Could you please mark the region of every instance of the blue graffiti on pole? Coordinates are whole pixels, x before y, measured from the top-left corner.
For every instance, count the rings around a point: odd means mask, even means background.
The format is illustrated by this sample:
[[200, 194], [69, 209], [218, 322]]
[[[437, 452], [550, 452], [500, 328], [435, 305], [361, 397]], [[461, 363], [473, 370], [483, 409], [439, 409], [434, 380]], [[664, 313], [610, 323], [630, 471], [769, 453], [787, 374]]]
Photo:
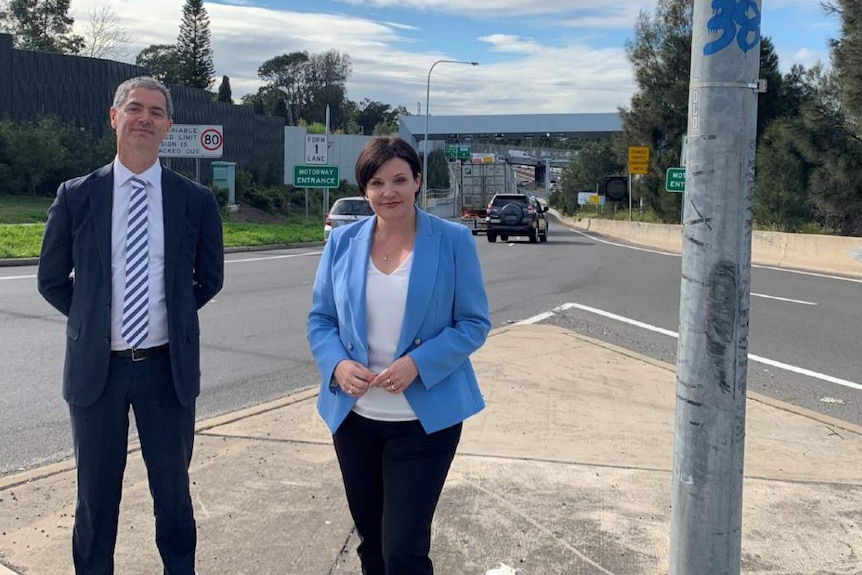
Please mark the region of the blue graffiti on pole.
[[761, 39], [760, 25], [761, 21], [761, 10], [755, 0], [712, 0], [711, 6], [714, 14], [707, 23], [708, 34], [722, 34], [718, 39], [706, 44], [703, 51], [705, 55], [713, 55], [727, 48], [735, 37], [739, 47], [746, 52], [758, 45]]

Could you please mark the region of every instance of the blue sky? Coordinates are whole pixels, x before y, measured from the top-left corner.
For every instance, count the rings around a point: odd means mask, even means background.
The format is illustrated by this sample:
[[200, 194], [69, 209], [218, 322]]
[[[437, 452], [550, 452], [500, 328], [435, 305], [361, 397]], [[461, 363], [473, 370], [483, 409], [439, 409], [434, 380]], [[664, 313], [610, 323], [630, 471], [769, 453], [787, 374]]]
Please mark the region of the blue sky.
[[[635, 86], [630, 65], [625, 56], [625, 41], [632, 39], [639, 10], [654, 11], [655, 0], [321, 0], [238, 0], [205, 3], [210, 19], [216, 75], [229, 75], [235, 99], [261, 85], [255, 73], [262, 62], [277, 55], [304, 50], [314, 54], [334, 49], [350, 57], [354, 73], [347, 83], [348, 97], [358, 103], [366, 98], [424, 114], [427, 75], [431, 64], [440, 59], [479, 61], [478, 67], [449, 64], [436, 65], [431, 77], [430, 106], [431, 114], [503, 114], [609, 112], [628, 105]], [[818, 61], [828, 63], [828, 39], [838, 35], [839, 21], [823, 12], [818, 0], [764, 0], [762, 32], [772, 38], [785, 71], [795, 62], [809, 67]], [[133, 43], [128, 47], [126, 61], [150, 44], [175, 43], [181, 17], [182, 0], [114, 0], [109, 3]], [[72, 0], [71, 10], [80, 33], [85, 28], [91, 11], [103, 7], [108, 0]]]

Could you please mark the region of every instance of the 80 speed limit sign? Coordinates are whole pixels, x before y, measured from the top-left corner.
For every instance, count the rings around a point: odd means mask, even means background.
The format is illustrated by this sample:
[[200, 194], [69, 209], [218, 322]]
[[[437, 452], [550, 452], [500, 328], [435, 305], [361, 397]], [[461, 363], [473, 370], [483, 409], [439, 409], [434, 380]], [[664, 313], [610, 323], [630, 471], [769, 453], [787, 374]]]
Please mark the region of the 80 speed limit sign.
[[209, 158], [218, 158], [222, 157], [224, 141], [223, 127], [219, 125], [198, 125], [174, 124], [169, 133], [160, 145], [159, 156], [164, 157]]

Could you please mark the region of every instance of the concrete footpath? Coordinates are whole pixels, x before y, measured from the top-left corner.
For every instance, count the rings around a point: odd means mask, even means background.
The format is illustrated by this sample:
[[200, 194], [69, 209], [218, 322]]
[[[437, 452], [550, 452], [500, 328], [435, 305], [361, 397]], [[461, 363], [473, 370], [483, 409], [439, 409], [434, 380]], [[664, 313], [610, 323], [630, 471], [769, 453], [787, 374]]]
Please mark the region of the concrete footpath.
[[[437, 574], [483, 574], [503, 563], [526, 575], [663, 574], [668, 567], [675, 388], [674, 367], [554, 326], [518, 325], [495, 330], [474, 359], [488, 407], [465, 424], [463, 439], [441, 499], [434, 526], [432, 554]], [[191, 473], [199, 533], [198, 574], [315, 575], [359, 574], [354, 533], [329, 436], [315, 412], [316, 389], [306, 389], [281, 400], [199, 424]], [[743, 536], [744, 574], [850, 574], [862, 571], [862, 428], [753, 394], [748, 403]], [[72, 573], [70, 536], [74, 509], [74, 469], [68, 462], [0, 479], [0, 563], [1, 574], [64, 575]], [[162, 572], [153, 540], [151, 501], [139, 452], [133, 449], [129, 457], [116, 558], [118, 575], [155, 575]]]

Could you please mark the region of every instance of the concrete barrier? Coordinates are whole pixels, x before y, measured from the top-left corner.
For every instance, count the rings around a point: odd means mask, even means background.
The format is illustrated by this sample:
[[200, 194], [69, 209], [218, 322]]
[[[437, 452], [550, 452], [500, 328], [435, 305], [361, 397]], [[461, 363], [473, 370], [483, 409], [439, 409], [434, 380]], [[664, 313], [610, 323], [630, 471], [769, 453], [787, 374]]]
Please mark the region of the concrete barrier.
[[[754, 230], [752, 237], [752, 262], [759, 265], [783, 267], [844, 275], [862, 279], [862, 238], [809, 234], [794, 234]], [[606, 220], [589, 218], [576, 219], [565, 218], [553, 212], [560, 221], [581, 229], [624, 240], [637, 244], [675, 253], [681, 253], [682, 241], [682, 226], [678, 225]]]

